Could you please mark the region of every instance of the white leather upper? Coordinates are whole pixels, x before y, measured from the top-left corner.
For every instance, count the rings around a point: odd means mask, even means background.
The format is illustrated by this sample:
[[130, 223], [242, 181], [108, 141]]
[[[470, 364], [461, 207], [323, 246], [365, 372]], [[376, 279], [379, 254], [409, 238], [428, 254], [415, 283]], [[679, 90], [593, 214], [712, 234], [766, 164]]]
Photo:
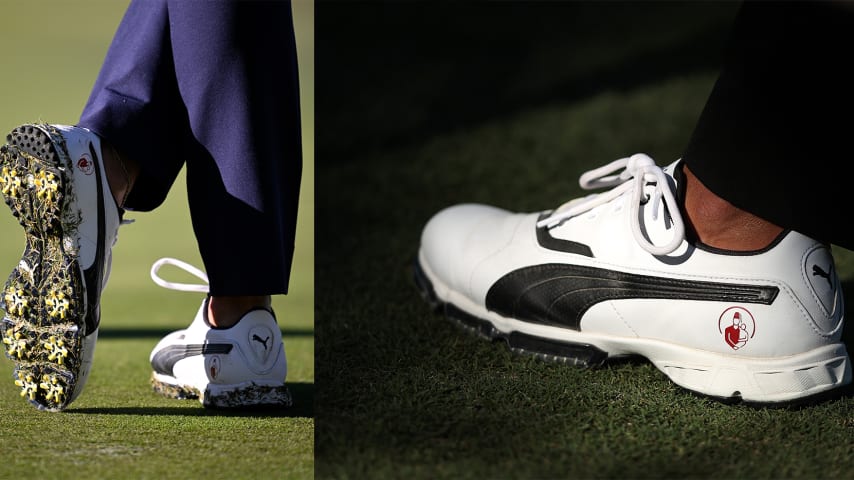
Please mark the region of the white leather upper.
[[[78, 250], [78, 260], [82, 270], [90, 268], [95, 261], [97, 250], [99, 220], [98, 219], [98, 204], [103, 201], [104, 223], [104, 238], [101, 246], [104, 250], [105, 266], [101, 289], [106, 286], [111, 266], [111, 250], [116, 241], [120, 219], [117, 206], [112, 194], [105, 171], [100, 139], [96, 134], [82, 127], [54, 125], [61, 133], [64, 139], [69, 156], [68, 160], [73, 186], [73, 206], [68, 210], [77, 216], [75, 223], [72, 218], [67, 220], [77, 225], [75, 238], [66, 238], [66, 244]], [[102, 198], [98, 198], [98, 181], [100, 177]], [[97, 158], [93, 158], [91, 144]]]
[[[484, 205], [466, 204], [450, 207], [436, 214], [426, 225], [422, 234], [420, 256], [434, 280], [444, 286], [436, 291], [440, 298], [447, 289], [485, 308], [487, 291], [505, 274], [527, 266], [551, 263], [568, 263], [643, 275], [677, 279], [779, 287], [779, 293], [771, 305], [715, 301], [648, 299], [619, 299], [603, 301], [586, 310], [581, 322], [581, 331], [655, 339], [715, 352], [762, 357], [795, 354], [840, 340], [844, 311], [842, 295], [829, 247], [797, 232], [789, 232], [770, 249], [748, 254], [727, 253], [701, 249], [683, 239], [671, 254], [653, 256], [637, 242], [632, 232], [630, 209], [631, 194], [624, 195], [563, 221], [548, 232], [555, 238], [578, 242], [590, 247], [594, 257], [551, 250], [538, 244], [536, 229], [539, 213], [518, 214]], [[644, 236], [656, 245], [666, 244], [673, 236], [674, 226], [662, 205], [649, 201], [640, 205], [638, 223]], [[750, 338], [737, 349], [724, 341], [724, 328], [732, 326], [735, 311], [750, 321]], [[643, 186], [645, 194], [653, 194], [654, 185]], [[670, 173], [677, 167], [675, 163], [664, 170]]]

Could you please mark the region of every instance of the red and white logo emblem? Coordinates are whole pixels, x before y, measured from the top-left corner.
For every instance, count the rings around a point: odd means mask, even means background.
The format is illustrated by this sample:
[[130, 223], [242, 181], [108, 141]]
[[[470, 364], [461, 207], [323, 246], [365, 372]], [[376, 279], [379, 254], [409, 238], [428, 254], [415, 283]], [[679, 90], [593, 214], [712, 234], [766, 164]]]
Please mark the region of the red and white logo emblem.
[[212, 380], [216, 380], [221, 370], [220, 365], [220, 361], [218, 356], [212, 356], [208, 358], [208, 369], [210, 374], [209, 377]]
[[718, 321], [719, 327], [719, 331], [728, 345], [735, 350], [742, 348], [755, 334], [755, 321], [751, 313], [747, 310], [741, 307], [734, 306], [727, 309], [721, 314]]
[[94, 171], [94, 164], [87, 154], [83, 154], [77, 162], [77, 168], [81, 171], [86, 175], [91, 175]]

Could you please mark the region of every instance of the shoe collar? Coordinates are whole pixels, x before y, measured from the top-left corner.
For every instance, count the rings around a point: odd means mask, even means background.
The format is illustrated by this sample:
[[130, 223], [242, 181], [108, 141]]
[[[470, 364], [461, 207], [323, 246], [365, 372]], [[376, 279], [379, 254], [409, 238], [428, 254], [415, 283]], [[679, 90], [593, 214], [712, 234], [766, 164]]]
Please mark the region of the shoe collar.
[[218, 327], [211, 324], [209, 320], [209, 304], [211, 297], [209, 293], [203, 302], [201, 316], [202, 320], [207, 327], [214, 330], [227, 330], [239, 324], [242, 319], [256, 311], [263, 311], [270, 314], [276, 320], [276, 316], [272, 308], [260, 307], [252, 307], [242, 314], [240, 320], [233, 325], [226, 327]]

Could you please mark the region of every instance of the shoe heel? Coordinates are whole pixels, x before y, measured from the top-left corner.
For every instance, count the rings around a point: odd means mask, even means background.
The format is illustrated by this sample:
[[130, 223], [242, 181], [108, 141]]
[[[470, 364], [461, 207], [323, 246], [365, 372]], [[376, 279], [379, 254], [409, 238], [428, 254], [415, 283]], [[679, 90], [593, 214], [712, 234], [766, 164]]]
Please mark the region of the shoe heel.
[[7, 137], [7, 142], [0, 169], [0, 189], [3, 193], [7, 204], [29, 235], [61, 235], [61, 217], [67, 192], [66, 168], [51, 136], [41, 128], [33, 125], [24, 125], [14, 129]]
[[852, 380], [852, 367], [845, 345], [840, 343], [825, 346], [805, 353], [777, 359], [734, 359], [712, 354], [697, 354], [690, 361], [652, 360], [653, 364], [679, 386], [700, 394], [726, 401], [741, 401], [754, 404], [796, 404], [835, 390], [839, 387], [850, 384]]

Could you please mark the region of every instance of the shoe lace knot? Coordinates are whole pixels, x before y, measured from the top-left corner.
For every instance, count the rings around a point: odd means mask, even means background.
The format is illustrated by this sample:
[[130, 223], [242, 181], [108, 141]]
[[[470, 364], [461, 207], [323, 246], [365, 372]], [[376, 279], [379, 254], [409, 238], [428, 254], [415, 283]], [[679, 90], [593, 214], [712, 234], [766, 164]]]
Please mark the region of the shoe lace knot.
[[[209, 290], [209, 281], [207, 275], [201, 270], [190, 264], [174, 258], [165, 257], [158, 260], [152, 265], [150, 273], [152, 280], [158, 285], [172, 290], [207, 293]], [[158, 275], [159, 269], [165, 265], [171, 265], [179, 268], [195, 276], [205, 282], [204, 284], [195, 284], [174, 282], [166, 281]]]
[[[609, 187], [616, 187], [608, 191], [591, 195], [565, 203], [537, 223], [537, 227], [552, 229], [568, 219], [589, 211], [596, 207], [609, 202], [625, 194], [631, 195], [629, 203], [631, 211], [628, 217], [635, 240], [645, 250], [653, 255], [666, 255], [676, 250], [684, 239], [684, 225], [678, 204], [668, 182], [667, 174], [646, 154], [639, 153], [628, 157], [619, 159], [601, 167], [585, 172], [579, 179], [580, 187], [587, 190]], [[648, 202], [651, 198], [643, 192], [646, 185], [654, 186], [652, 197], [652, 217], [655, 221], [658, 217], [662, 203], [669, 215], [673, 230], [670, 241], [663, 245], [653, 244], [642, 231], [641, 224], [640, 207]]]

